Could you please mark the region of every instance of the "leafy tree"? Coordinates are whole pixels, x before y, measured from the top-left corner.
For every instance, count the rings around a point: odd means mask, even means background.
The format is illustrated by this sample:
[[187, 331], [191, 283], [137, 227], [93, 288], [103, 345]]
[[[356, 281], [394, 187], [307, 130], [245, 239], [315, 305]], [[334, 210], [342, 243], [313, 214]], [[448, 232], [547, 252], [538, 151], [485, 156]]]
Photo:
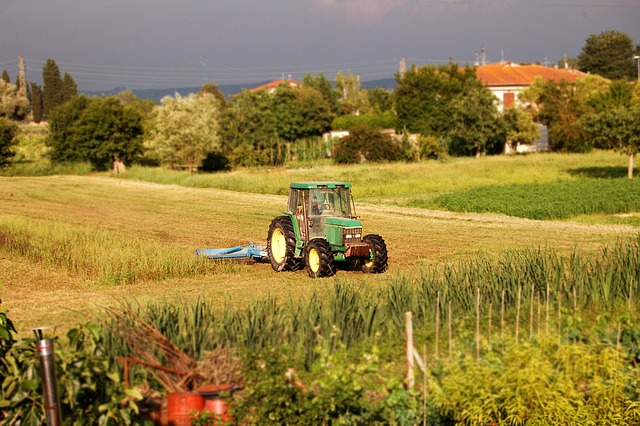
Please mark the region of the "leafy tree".
[[70, 73], [65, 72], [62, 82], [62, 103], [66, 102], [74, 97], [78, 95], [77, 85]]
[[506, 131], [506, 141], [513, 146], [517, 146], [519, 144], [531, 144], [540, 137], [540, 130], [538, 125], [533, 120], [531, 114], [522, 108], [518, 107], [512, 107], [506, 109], [503, 114]]
[[115, 95], [122, 105], [135, 111], [143, 117], [144, 119], [150, 116], [151, 112], [156, 105], [154, 101], [150, 99], [141, 99], [136, 96], [131, 90], [125, 90]]
[[310, 87], [291, 88], [287, 86], [282, 86], [277, 88], [271, 98], [275, 115], [275, 120], [278, 137], [287, 141], [293, 141], [304, 138], [321, 135], [331, 128], [332, 115], [328, 104], [320, 92]]
[[335, 115], [339, 113], [339, 92], [335, 89], [330, 81], [323, 74], [310, 76], [307, 72], [302, 82], [303, 87], [313, 88], [321, 93], [330, 109], [331, 113]]
[[340, 94], [339, 102], [341, 114], [352, 114], [357, 115], [367, 113], [369, 112], [369, 104], [367, 96], [367, 92], [361, 89], [361, 85], [360, 76], [349, 73], [348, 76], [341, 72], [338, 72], [335, 79], [337, 88]]
[[377, 87], [367, 91], [368, 100], [371, 107], [373, 111], [379, 114], [391, 111], [393, 108], [393, 96], [391, 91]]
[[582, 120], [585, 129], [589, 136], [594, 139], [596, 143], [609, 146], [615, 150], [628, 156], [628, 177], [633, 179], [634, 156], [640, 152], [640, 109], [621, 106], [617, 106], [598, 113], [589, 114]]
[[283, 84], [271, 93], [263, 91], [257, 93], [245, 91], [234, 98], [229, 108], [225, 112], [221, 132], [222, 138], [228, 143], [234, 165], [253, 166], [260, 164], [282, 164], [289, 155], [290, 146], [298, 140], [318, 136], [330, 129], [333, 116], [325, 98], [319, 91], [311, 87], [304, 86], [293, 88]]
[[231, 160], [235, 165], [250, 166], [261, 164], [275, 164], [282, 159], [276, 142], [276, 152], [272, 155], [274, 142], [278, 140], [275, 120], [275, 116], [272, 111], [272, 102], [271, 95], [264, 91], [256, 93], [246, 90], [234, 97], [229, 107], [223, 111], [220, 132], [221, 140], [226, 141], [223, 149], [231, 152]]
[[586, 112], [586, 101], [584, 96], [579, 96], [576, 90], [576, 85], [564, 80], [558, 82], [552, 81], [547, 81], [537, 78], [533, 85], [521, 94], [520, 101], [530, 102], [534, 117], [549, 128], [550, 142], [552, 149], [558, 151], [581, 152], [587, 151], [590, 147], [582, 129], [576, 121]]
[[93, 98], [78, 96], [54, 110], [50, 118], [50, 134], [46, 143], [52, 147], [52, 161], [58, 162], [89, 161], [95, 168], [104, 170], [113, 164], [115, 168], [119, 163], [130, 164], [142, 153], [141, 137], [143, 132], [141, 116], [134, 111], [125, 107], [115, 97]]
[[208, 93], [213, 95], [219, 102], [221, 108], [225, 108], [227, 106], [228, 102], [227, 98], [217, 85], [213, 83], [205, 83], [201, 88], [199, 93]]
[[6, 83], [10, 83], [11, 82], [10, 77], [6, 69], [3, 69], [2, 76], [2, 81], [3, 79]]
[[42, 91], [39, 85], [30, 82], [31, 90], [31, 102], [32, 118], [35, 123], [40, 123], [43, 118], [43, 104]]
[[28, 99], [20, 93], [17, 86], [11, 83], [8, 83], [1, 79], [0, 80], [0, 118], [6, 118], [12, 120], [23, 120], [27, 115], [29, 103]]
[[454, 124], [449, 133], [454, 150], [462, 150], [462, 152], [473, 152], [477, 158], [488, 151], [492, 153], [500, 153], [504, 145], [505, 137], [504, 124], [499, 115], [494, 96], [489, 89], [472, 80], [466, 80], [465, 89], [452, 100], [450, 106]]
[[43, 114], [46, 116], [50, 114], [54, 109], [64, 103], [64, 85], [57, 63], [50, 57], [43, 66]]
[[624, 80], [617, 80], [612, 83], [607, 91], [599, 93], [592, 97], [589, 102], [594, 111], [582, 117], [581, 123], [595, 145], [600, 147], [611, 148], [628, 156], [628, 177], [633, 178], [633, 171], [634, 157], [640, 149], [640, 109], [633, 99], [634, 89]]
[[398, 128], [405, 128], [411, 132], [440, 137], [446, 137], [451, 130], [457, 125], [454, 116], [454, 106], [452, 102], [460, 94], [464, 91], [468, 81], [481, 86], [474, 69], [467, 67], [461, 71], [457, 64], [451, 63], [444, 66], [437, 67], [433, 66], [418, 67], [414, 66], [403, 74], [396, 74], [397, 85], [394, 95], [395, 109], [398, 116]]
[[162, 99], [162, 104], [155, 107], [152, 112], [151, 125], [147, 133], [147, 144], [157, 155], [162, 163], [172, 168], [185, 167], [193, 173], [210, 152], [220, 151], [221, 146], [218, 132], [220, 119], [220, 102], [215, 96], [209, 93], [191, 94], [187, 97], [183, 97], [176, 93], [175, 97], [166, 97]]
[[594, 112], [603, 112], [609, 109], [621, 106], [624, 107], [630, 107], [631, 105], [633, 93], [633, 87], [629, 85], [626, 80], [615, 80], [608, 86], [608, 90], [604, 90], [593, 94], [587, 101], [589, 106], [593, 108]]
[[10, 164], [10, 161], [15, 155], [13, 148], [17, 143], [15, 136], [17, 132], [17, 126], [14, 124], [0, 117], [0, 169]]
[[609, 79], [620, 79], [624, 78], [635, 79], [637, 75], [636, 65], [633, 58], [634, 54], [640, 52], [640, 46], [634, 46], [633, 39], [627, 34], [614, 30], [609, 30], [596, 34], [591, 34], [586, 40], [581, 52], [578, 57], [578, 67], [581, 71], [598, 74]]

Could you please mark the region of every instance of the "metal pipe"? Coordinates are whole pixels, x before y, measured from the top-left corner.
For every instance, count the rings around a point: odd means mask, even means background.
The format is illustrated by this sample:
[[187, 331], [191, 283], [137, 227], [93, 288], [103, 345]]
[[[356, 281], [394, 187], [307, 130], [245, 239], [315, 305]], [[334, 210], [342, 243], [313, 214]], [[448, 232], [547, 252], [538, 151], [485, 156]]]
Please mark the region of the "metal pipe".
[[44, 409], [45, 411], [47, 426], [58, 426], [62, 424], [61, 417], [60, 406], [55, 368], [54, 343], [52, 339], [43, 339], [37, 341], [37, 350], [40, 361], [43, 386]]

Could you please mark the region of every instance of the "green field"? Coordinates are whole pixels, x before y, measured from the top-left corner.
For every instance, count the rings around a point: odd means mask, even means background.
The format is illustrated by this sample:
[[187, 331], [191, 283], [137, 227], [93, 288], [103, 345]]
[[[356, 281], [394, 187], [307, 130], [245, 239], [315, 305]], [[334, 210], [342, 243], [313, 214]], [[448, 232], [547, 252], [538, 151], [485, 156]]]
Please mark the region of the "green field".
[[[570, 203], [561, 196], [553, 203], [546, 197], [536, 209], [563, 209], [565, 219], [558, 221], [531, 220], [498, 213], [460, 213], [416, 207], [444, 196], [453, 197], [475, 191], [504, 198], [513, 186], [535, 185], [552, 191], [561, 184], [566, 188], [580, 188], [572, 198], [601, 205], [603, 200], [588, 191], [589, 185], [635, 185], [624, 178], [624, 158], [614, 153], [600, 152], [586, 155], [550, 154], [399, 164], [248, 170], [211, 175], [196, 175], [152, 169], [134, 168], [116, 179], [108, 174], [78, 176], [0, 177], [0, 237], [2, 300], [19, 327], [58, 323], [71, 325], [103, 306], [125, 298], [143, 302], [151, 300], [191, 300], [200, 296], [238, 306], [266, 295], [302, 295], [316, 289], [330, 287], [337, 279], [380, 285], [399, 275], [419, 275], [424, 266], [445, 264], [482, 255], [494, 256], [515, 249], [550, 247], [563, 251], [591, 249], [638, 233], [638, 211], [633, 204], [640, 191], [629, 189], [628, 211], [590, 210], [591, 214], [565, 214]], [[352, 181], [358, 210], [367, 231], [383, 235], [390, 252], [390, 270], [382, 276], [367, 276], [353, 272], [341, 272], [334, 278], [316, 281], [308, 278], [304, 272], [277, 274], [266, 264], [224, 264], [198, 261], [192, 254], [196, 248], [235, 246], [249, 241], [265, 245], [269, 222], [285, 208], [288, 183], [295, 180], [331, 180]], [[513, 205], [531, 205], [537, 201], [513, 199]]]
[[[269, 416], [273, 423], [326, 423], [328, 414], [361, 421], [375, 412], [382, 424], [403, 419], [412, 425], [427, 412], [430, 425], [456, 421], [462, 424], [583, 424], [597, 419], [603, 424], [636, 424], [639, 419], [637, 362], [640, 358], [637, 307], [640, 262], [639, 181], [625, 179], [624, 158], [613, 153], [597, 152], [583, 155], [546, 154], [401, 164], [302, 167], [252, 170], [206, 175], [134, 167], [123, 175], [99, 174], [28, 176], [41, 168], [25, 167], [21, 176], [0, 176], [0, 298], [22, 337], [30, 337], [29, 327], [58, 324], [58, 335], [91, 319], [101, 323], [123, 306], [132, 306], [196, 360], [218, 347], [240, 349], [249, 363], [245, 373], [253, 385], [234, 401], [249, 422]], [[305, 271], [276, 274], [268, 263], [207, 261], [194, 256], [195, 248], [226, 247], [252, 242], [265, 246], [268, 224], [285, 209], [289, 181], [342, 179], [353, 183], [358, 212], [368, 233], [382, 234], [389, 250], [389, 271], [377, 276], [342, 270], [330, 279], [310, 279]], [[414, 395], [402, 389], [404, 312], [414, 314], [416, 342], [429, 366], [427, 393], [418, 377]], [[317, 394], [301, 395], [282, 382], [283, 372], [292, 366]], [[104, 347], [111, 359], [128, 354], [118, 333], [110, 334]], [[158, 385], [138, 370], [138, 381]], [[22, 370], [5, 383], [21, 383]], [[364, 410], [360, 415], [350, 412], [351, 403]]]

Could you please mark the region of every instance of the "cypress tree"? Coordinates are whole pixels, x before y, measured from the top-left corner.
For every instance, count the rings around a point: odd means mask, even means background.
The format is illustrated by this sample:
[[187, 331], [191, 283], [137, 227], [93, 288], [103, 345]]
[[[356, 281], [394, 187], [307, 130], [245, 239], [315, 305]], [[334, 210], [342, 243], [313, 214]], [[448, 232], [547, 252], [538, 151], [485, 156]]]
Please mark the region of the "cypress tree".
[[10, 77], [6, 69], [4, 69], [2, 73], [2, 78], [6, 83], [10, 83]]
[[46, 116], [56, 107], [64, 103], [63, 83], [58, 66], [53, 58], [48, 58], [43, 67], [43, 84], [42, 95], [43, 115]]
[[65, 71], [64, 75], [62, 89], [63, 87], [63, 102], [66, 102], [74, 97], [78, 95], [77, 85], [73, 78], [71, 74]]
[[43, 106], [42, 91], [40, 87], [35, 83], [30, 83], [31, 91], [31, 107], [33, 118], [34, 123], [41, 123], [43, 116]]

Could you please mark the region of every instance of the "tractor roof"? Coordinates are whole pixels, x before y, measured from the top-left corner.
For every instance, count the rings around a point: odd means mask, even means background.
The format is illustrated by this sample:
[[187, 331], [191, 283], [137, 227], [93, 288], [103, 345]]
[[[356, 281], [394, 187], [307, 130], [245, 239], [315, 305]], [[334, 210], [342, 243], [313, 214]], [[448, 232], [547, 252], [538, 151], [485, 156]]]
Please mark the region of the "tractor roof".
[[331, 188], [331, 189], [340, 187], [349, 188], [351, 187], [351, 184], [346, 182], [331, 182], [322, 181], [318, 182], [292, 182], [290, 185], [291, 189], [310, 189], [327, 188]]

